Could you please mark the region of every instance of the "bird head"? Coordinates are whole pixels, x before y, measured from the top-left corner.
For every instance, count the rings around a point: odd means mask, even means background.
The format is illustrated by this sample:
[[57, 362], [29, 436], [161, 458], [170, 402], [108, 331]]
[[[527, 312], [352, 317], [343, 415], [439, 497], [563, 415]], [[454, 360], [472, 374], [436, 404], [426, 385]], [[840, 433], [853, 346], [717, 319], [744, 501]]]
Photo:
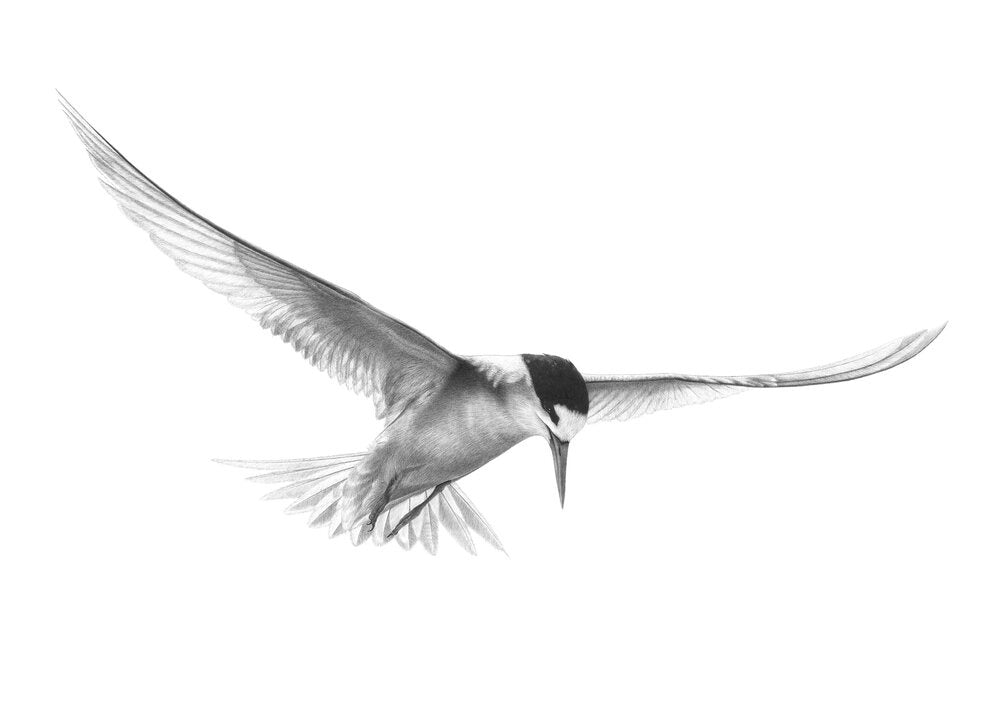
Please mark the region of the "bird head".
[[534, 430], [536, 434], [547, 439], [551, 448], [560, 502], [564, 506], [567, 460], [569, 442], [585, 425], [589, 408], [589, 395], [584, 378], [570, 361], [556, 356], [523, 354], [522, 358], [527, 368], [537, 404], [533, 410], [538, 420]]

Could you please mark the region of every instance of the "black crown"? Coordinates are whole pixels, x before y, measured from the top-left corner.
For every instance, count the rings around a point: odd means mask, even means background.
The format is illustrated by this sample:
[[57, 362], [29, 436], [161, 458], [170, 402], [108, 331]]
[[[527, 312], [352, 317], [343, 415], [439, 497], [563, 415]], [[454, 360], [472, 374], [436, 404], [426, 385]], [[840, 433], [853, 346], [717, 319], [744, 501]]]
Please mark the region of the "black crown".
[[547, 412], [554, 423], [559, 424], [559, 417], [554, 407], [558, 404], [578, 413], [586, 415], [589, 410], [589, 397], [585, 380], [573, 364], [566, 359], [551, 355], [543, 355], [523, 354], [522, 357], [528, 369], [534, 389], [543, 409]]

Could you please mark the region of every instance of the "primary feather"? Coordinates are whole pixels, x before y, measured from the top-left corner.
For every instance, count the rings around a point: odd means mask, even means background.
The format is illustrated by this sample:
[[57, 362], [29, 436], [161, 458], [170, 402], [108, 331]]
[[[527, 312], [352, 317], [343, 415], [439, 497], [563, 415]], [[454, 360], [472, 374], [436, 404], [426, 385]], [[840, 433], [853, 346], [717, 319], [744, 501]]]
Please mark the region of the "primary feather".
[[703, 376], [664, 374], [642, 375], [584, 375], [590, 399], [589, 423], [608, 420], [626, 420], [657, 411], [710, 401], [738, 393], [748, 388], [801, 386], [832, 383], [857, 379], [889, 369], [910, 359], [927, 347], [944, 328], [944, 324], [936, 328], [920, 331], [861, 354], [830, 364], [789, 373], [741, 376]]
[[251, 315], [263, 327], [289, 343], [311, 363], [346, 386], [373, 399], [378, 417], [390, 420], [410, 401], [424, 394], [450, 375], [460, 359], [411, 327], [369, 305], [358, 296], [321, 279], [242, 240], [194, 212], [156, 185], [118, 152], [63, 98], [62, 106], [98, 172], [102, 185], [116, 200], [126, 215], [149, 234], [154, 243], [182, 269]]

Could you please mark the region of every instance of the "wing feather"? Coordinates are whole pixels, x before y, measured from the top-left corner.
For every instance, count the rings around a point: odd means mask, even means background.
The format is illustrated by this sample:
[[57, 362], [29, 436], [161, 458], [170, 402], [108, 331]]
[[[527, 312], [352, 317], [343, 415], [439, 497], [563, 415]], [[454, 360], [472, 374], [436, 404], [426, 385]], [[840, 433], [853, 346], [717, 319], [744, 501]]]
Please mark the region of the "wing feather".
[[874, 349], [834, 363], [788, 373], [728, 377], [680, 375], [584, 375], [590, 398], [589, 422], [612, 420], [626, 420], [657, 411], [711, 401], [757, 387], [786, 387], [833, 383], [861, 378], [884, 371], [909, 360], [926, 348], [944, 329], [943, 324], [937, 328], [924, 330], [896, 340]]
[[356, 295], [319, 278], [244, 241], [187, 208], [138, 170], [60, 96], [63, 108], [97, 170], [101, 184], [131, 220], [148, 233], [156, 246], [175, 261], [178, 267], [247, 312], [264, 328], [289, 343], [309, 362], [354, 391], [373, 398], [378, 417], [390, 419], [411, 400], [441, 384], [460, 362], [458, 358], [413, 328], [371, 306]]

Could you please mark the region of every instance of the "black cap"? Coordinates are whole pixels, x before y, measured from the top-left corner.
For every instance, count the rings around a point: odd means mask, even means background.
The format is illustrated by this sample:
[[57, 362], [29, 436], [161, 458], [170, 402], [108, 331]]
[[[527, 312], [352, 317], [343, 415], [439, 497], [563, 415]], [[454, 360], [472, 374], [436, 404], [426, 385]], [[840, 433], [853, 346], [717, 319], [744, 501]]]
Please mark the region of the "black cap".
[[543, 409], [547, 412], [554, 423], [559, 424], [559, 418], [554, 407], [558, 404], [578, 413], [585, 415], [589, 412], [589, 397], [585, 380], [573, 364], [566, 359], [551, 355], [522, 354], [522, 357], [529, 372], [534, 389]]

